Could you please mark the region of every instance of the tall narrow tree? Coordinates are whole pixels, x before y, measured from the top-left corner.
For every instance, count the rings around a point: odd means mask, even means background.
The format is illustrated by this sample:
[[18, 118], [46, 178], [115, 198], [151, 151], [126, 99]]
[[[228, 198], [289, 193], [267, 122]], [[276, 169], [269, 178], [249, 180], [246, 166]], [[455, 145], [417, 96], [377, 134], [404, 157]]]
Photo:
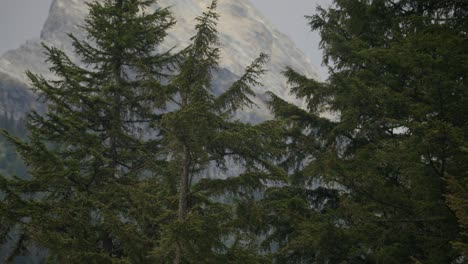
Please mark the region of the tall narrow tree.
[[[242, 203], [237, 201], [241, 197], [245, 201], [253, 199], [253, 192], [247, 191], [263, 187], [262, 179], [271, 178], [280, 173], [272, 173], [275, 168], [270, 162], [276, 151], [271, 145], [266, 133], [274, 133], [275, 122], [269, 122], [258, 125], [245, 124], [235, 119], [235, 111], [254, 104], [249, 97], [255, 95], [251, 87], [259, 85], [258, 79], [263, 72], [262, 66], [268, 57], [262, 54], [247, 68], [243, 76], [220, 94], [215, 94], [212, 84], [214, 72], [218, 69], [219, 55], [219, 42], [216, 27], [218, 16], [216, 12], [217, 1], [213, 1], [207, 11], [197, 19], [196, 33], [192, 38], [192, 44], [184, 50], [177, 74], [170, 81], [170, 87], [178, 92], [171, 99], [177, 106], [176, 110], [164, 113], [160, 124], [165, 152], [169, 154], [170, 172], [173, 189], [172, 197], [173, 205], [171, 209], [173, 221], [166, 223], [163, 239], [154, 252], [161, 262], [186, 263], [258, 263], [265, 260], [258, 252], [255, 236], [250, 237], [246, 235], [248, 230], [240, 224], [245, 215], [236, 214], [242, 207]], [[243, 168], [243, 173], [224, 180], [218, 179], [207, 179], [209, 168], [215, 166], [221, 171], [227, 170], [227, 160], [236, 161], [236, 166]], [[251, 193], [243, 197], [239, 193]]]

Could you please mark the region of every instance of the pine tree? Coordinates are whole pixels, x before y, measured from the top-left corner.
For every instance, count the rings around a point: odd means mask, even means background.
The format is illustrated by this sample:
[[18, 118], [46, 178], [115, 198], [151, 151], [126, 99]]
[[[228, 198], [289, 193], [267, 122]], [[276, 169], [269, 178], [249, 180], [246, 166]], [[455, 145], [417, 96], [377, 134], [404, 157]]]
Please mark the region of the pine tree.
[[89, 13], [82, 28], [87, 35], [87, 40], [79, 40], [70, 34], [76, 53], [80, 58], [83, 67], [75, 63], [62, 51], [56, 48], [44, 46], [51, 66], [50, 70], [58, 77], [54, 80], [47, 80], [41, 76], [28, 72], [28, 76], [39, 96], [47, 103], [48, 109], [43, 115], [35, 112], [29, 114], [26, 124], [30, 134], [28, 140], [22, 140], [4, 132], [27, 164], [31, 177], [27, 179], [0, 177], [0, 188], [5, 195], [0, 204], [1, 239], [6, 239], [13, 228], [18, 228], [21, 234], [8, 259], [12, 260], [15, 254], [27, 254], [26, 249], [36, 246], [45, 247], [48, 251], [47, 263], [149, 263], [149, 253], [158, 237], [158, 227], [153, 225], [151, 217], [159, 214], [158, 202], [151, 191], [153, 185], [158, 185], [155, 175], [162, 173], [164, 160], [152, 154], [159, 144], [158, 139], [147, 133], [155, 118], [155, 109], [161, 108], [168, 89], [159, 82], [167, 73], [175, 59], [170, 53], [154, 53], [166, 35], [166, 31], [175, 23], [169, 11], [163, 8], [148, 13], [148, 8], [155, 1], [141, 0], [106, 0], [89, 3]]
[[[160, 124], [163, 149], [169, 158], [168, 186], [172, 186], [172, 193], [166, 196], [168, 200], [167, 214], [169, 219], [161, 220], [164, 227], [163, 235], [158, 246], [154, 249], [154, 254], [160, 263], [263, 263], [267, 260], [259, 254], [257, 239], [253, 231], [247, 229], [243, 222], [247, 222], [244, 208], [247, 202], [253, 202], [255, 190], [263, 188], [262, 180], [281, 176], [281, 171], [276, 172], [275, 167], [271, 162], [276, 151], [267, 135], [275, 131], [276, 122], [268, 122], [257, 125], [246, 124], [236, 120], [234, 115], [237, 110], [253, 105], [250, 96], [255, 95], [251, 87], [260, 85], [258, 79], [263, 72], [262, 66], [268, 57], [262, 54], [247, 68], [244, 75], [221, 94], [214, 94], [213, 90], [221, 90], [212, 86], [213, 75], [218, 68], [219, 56], [219, 42], [216, 27], [218, 16], [216, 9], [217, 1], [213, 1], [209, 8], [200, 17], [196, 18], [196, 34], [192, 37], [190, 46], [182, 51], [182, 58], [178, 66], [178, 74], [171, 78], [169, 85], [176, 92], [170, 100], [177, 105], [177, 109], [163, 113]], [[243, 173], [224, 179], [207, 179], [208, 169], [214, 167], [226, 172], [234, 163], [243, 168]]]
[[[331, 74], [327, 82], [322, 83], [309, 79], [289, 68], [285, 73], [293, 87], [292, 93], [308, 102], [307, 110], [299, 109], [272, 95], [271, 106], [277, 117], [290, 121], [288, 163], [286, 167], [294, 171], [290, 181], [302, 187], [303, 192], [318, 191], [312, 183], [320, 183], [326, 194], [334, 190], [338, 195], [300, 195], [279, 190], [270, 200], [268, 210], [277, 212], [272, 224], [274, 230], [283, 232], [281, 239], [288, 241], [279, 248], [280, 254], [295, 254], [296, 258], [291, 263], [311, 262], [356, 263], [452, 263], [461, 257], [450, 244], [463, 245], [467, 241], [458, 228], [457, 219], [446, 203], [447, 194], [460, 223], [465, 225], [466, 181], [467, 161], [465, 148], [468, 114], [466, 73], [468, 73], [466, 35], [468, 6], [465, 1], [374, 0], [370, 1], [338, 0], [328, 9], [318, 9], [318, 14], [309, 18], [312, 29], [321, 31], [324, 61], [328, 66]], [[289, 202], [291, 211], [300, 215], [290, 220], [281, 219], [288, 211], [284, 210]], [[327, 120], [319, 117], [324, 110], [337, 114], [336, 120]], [[317, 206], [312, 203], [320, 196], [326, 199]]]

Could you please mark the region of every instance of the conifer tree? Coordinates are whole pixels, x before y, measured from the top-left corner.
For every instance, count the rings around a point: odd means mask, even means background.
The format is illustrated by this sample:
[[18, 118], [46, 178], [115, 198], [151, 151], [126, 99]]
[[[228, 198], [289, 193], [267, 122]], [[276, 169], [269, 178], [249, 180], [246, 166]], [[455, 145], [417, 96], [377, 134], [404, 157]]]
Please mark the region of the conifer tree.
[[[253, 200], [254, 191], [263, 187], [262, 180], [280, 176], [282, 172], [275, 172], [275, 167], [271, 162], [276, 150], [270, 145], [271, 138], [266, 137], [267, 132], [275, 132], [276, 122], [268, 122], [258, 125], [246, 124], [236, 120], [234, 115], [237, 110], [253, 105], [249, 96], [255, 95], [251, 87], [260, 85], [258, 79], [263, 72], [262, 66], [268, 57], [262, 54], [247, 68], [243, 76], [220, 94], [214, 94], [213, 75], [218, 68], [219, 56], [219, 42], [216, 27], [218, 16], [216, 9], [217, 1], [213, 1], [209, 8], [200, 17], [196, 18], [196, 34], [192, 37], [190, 46], [183, 50], [177, 74], [170, 79], [169, 86], [176, 92], [170, 100], [177, 105], [177, 109], [163, 114], [160, 122], [163, 150], [168, 153], [169, 160], [168, 185], [172, 186], [172, 194], [165, 196], [169, 199], [167, 208], [169, 220], [165, 219], [162, 238], [153, 253], [160, 263], [262, 263], [266, 261], [258, 252], [256, 235], [241, 224], [247, 215], [239, 213], [246, 203]], [[207, 179], [208, 167], [217, 167], [221, 172], [227, 170], [231, 160], [244, 169], [242, 173], [226, 179]]]
[[[288, 242], [280, 244], [279, 257], [289, 256], [289, 263], [317, 262], [324, 263], [454, 263], [461, 256], [452, 246], [452, 241], [466, 251], [466, 237], [461, 234], [457, 219], [446, 203], [447, 194], [460, 223], [466, 227], [466, 178], [467, 164], [465, 143], [467, 138], [466, 130], [468, 117], [467, 106], [467, 17], [468, 7], [465, 1], [439, 0], [401, 0], [397, 1], [383, 0], [362, 1], [356, 0], [338, 0], [328, 9], [318, 9], [318, 14], [309, 18], [312, 29], [320, 31], [325, 62], [331, 74], [327, 82], [321, 83], [307, 78], [291, 69], [286, 70], [286, 75], [293, 86], [292, 93], [308, 102], [307, 110], [300, 109], [272, 95], [271, 106], [278, 118], [289, 120], [289, 150], [286, 167], [294, 171], [290, 181], [301, 186], [304, 194], [319, 190], [312, 183], [318, 183], [326, 191], [319, 195], [299, 195], [295, 192], [288, 192], [288, 188], [269, 190], [273, 194], [268, 201], [267, 213], [273, 210], [272, 227], [279, 239]], [[319, 118], [323, 110], [335, 113], [335, 121]], [[322, 202], [315, 206], [318, 197], [323, 197]], [[286, 220], [287, 213], [296, 215]]]
[[48, 80], [31, 72], [27, 73], [37, 93], [49, 107], [44, 114], [33, 112], [28, 115], [26, 125], [30, 132], [29, 140], [22, 140], [4, 132], [28, 166], [30, 179], [0, 177], [0, 188], [5, 195], [0, 202], [1, 239], [7, 239], [13, 228], [17, 228], [21, 234], [6, 261], [12, 260], [15, 254], [27, 254], [26, 250], [36, 246], [44, 247], [48, 252], [47, 263], [149, 263], [149, 253], [158, 237], [158, 229], [150, 220], [151, 216], [158, 213], [158, 204], [151, 192], [152, 186], [158, 184], [153, 176], [161, 173], [163, 160], [152, 154], [159, 144], [157, 140], [149, 140], [148, 128], [155, 119], [155, 109], [160, 107], [167, 90], [160, 82], [175, 59], [170, 53], [154, 53], [166, 35], [166, 31], [175, 23], [169, 11], [163, 8], [152, 12], [147, 11], [153, 0], [105, 0], [88, 3], [90, 11], [82, 28], [86, 32], [87, 40], [80, 40], [70, 34], [76, 54], [81, 60], [81, 65], [76, 64], [62, 51], [53, 47], [44, 46], [51, 69], [58, 79]]
[[[258, 125], [245, 124], [234, 119], [236, 111], [254, 104], [249, 97], [255, 95], [250, 87], [258, 85], [267, 56], [262, 54], [247, 68], [245, 74], [220, 95], [213, 93], [212, 78], [218, 67], [219, 53], [216, 25], [216, 0], [197, 21], [196, 32], [191, 44], [177, 56], [177, 75], [171, 77], [165, 73], [175, 60], [169, 53], [153, 55], [154, 49], [162, 40], [167, 29], [174, 23], [167, 9], [159, 9], [153, 14], [146, 14], [143, 9], [153, 1], [112, 0], [90, 4], [90, 14], [84, 27], [90, 39], [89, 43], [72, 37], [76, 51], [87, 67], [79, 67], [58, 49], [46, 47], [53, 70], [61, 79], [50, 81], [28, 72], [34, 85], [50, 107], [44, 116], [34, 112], [26, 120], [31, 135], [27, 142], [5, 133], [14, 144], [29, 167], [32, 178], [28, 180], [1, 178], [0, 187], [7, 194], [1, 204], [3, 238], [7, 238], [10, 229], [18, 225], [21, 234], [11, 252], [12, 257], [34, 244], [45, 247], [49, 252], [48, 261], [52, 263], [144, 263], [148, 262], [167, 263], [267, 263], [265, 257], [259, 254], [257, 237], [259, 222], [249, 210], [257, 191], [265, 187], [265, 180], [283, 177], [283, 172], [271, 163], [278, 151], [274, 144], [277, 122], [268, 122]], [[242, 173], [236, 177], [220, 180], [206, 179], [207, 169], [214, 166], [225, 172], [232, 163], [242, 168]], [[143, 134], [145, 130], [157, 131], [157, 135]], [[177, 105], [175, 110], [166, 109], [169, 103]], [[168, 79], [168, 85], [161, 85], [160, 78]]]

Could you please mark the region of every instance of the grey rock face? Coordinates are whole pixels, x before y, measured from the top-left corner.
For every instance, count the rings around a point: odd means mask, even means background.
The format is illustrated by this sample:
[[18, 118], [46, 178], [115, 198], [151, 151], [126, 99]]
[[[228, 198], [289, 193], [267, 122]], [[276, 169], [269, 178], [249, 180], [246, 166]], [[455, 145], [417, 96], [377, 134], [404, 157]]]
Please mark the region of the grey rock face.
[[[218, 28], [221, 44], [221, 69], [214, 84], [228, 84], [233, 80], [232, 76], [240, 76], [247, 65], [262, 52], [270, 55], [270, 60], [267, 66], [268, 71], [262, 79], [264, 87], [256, 88], [257, 97], [254, 101], [259, 105], [251, 109], [246, 109], [237, 117], [247, 122], [256, 122], [270, 118], [270, 114], [262, 100], [264, 93], [269, 90], [289, 101], [298, 104], [302, 103], [289, 95], [284, 78], [281, 74], [285, 66], [290, 66], [310, 77], [318, 78], [306, 56], [299, 50], [295, 46], [289, 38], [275, 29], [247, 0], [220, 0], [218, 10], [221, 16]], [[35, 101], [25, 74], [26, 70], [41, 74], [47, 78], [53, 79], [46, 63], [41, 43], [61, 48], [73, 59], [78, 62], [74, 55], [72, 46], [67, 34], [71, 32], [79, 38], [85, 38], [79, 27], [88, 11], [84, 0], [54, 0], [51, 6], [49, 15], [41, 33], [41, 37], [27, 42], [17, 49], [5, 53], [0, 59], [0, 111], [10, 112], [16, 117], [21, 117], [32, 108], [39, 106]], [[194, 32], [194, 18], [201, 14], [209, 4], [211, 0], [160, 0], [157, 5], [164, 7], [170, 6], [178, 23], [171, 29], [165, 42], [159, 49], [164, 50], [174, 47], [181, 48], [186, 46]], [[231, 78], [224, 79], [227, 75]]]
[[0, 116], [4, 116], [11, 115], [13, 119], [19, 120], [22, 116], [23, 109], [30, 108], [33, 101], [34, 95], [32, 94], [26, 89], [24, 84], [14, 79], [3, 73], [0, 73]]

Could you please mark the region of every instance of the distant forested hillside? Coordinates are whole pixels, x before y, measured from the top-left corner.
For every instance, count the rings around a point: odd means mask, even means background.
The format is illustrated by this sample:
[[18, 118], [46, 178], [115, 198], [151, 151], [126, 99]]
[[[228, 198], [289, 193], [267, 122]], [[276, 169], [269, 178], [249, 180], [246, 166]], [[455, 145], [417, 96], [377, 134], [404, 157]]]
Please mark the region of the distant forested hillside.
[[[7, 141], [4, 137], [0, 137], [0, 174], [7, 175], [16, 175], [23, 178], [27, 176], [27, 171], [26, 167], [23, 162], [17, 154], [15, 149], [13, 145]], [[23, 119], [17, 120], [14, 119], [10, 113], [4, 113], [0, 115], [0, 128], [5, 129], [10, 133], [17, 136], [21, 138], [25, 138], [27, 133], [25, 128]]]

